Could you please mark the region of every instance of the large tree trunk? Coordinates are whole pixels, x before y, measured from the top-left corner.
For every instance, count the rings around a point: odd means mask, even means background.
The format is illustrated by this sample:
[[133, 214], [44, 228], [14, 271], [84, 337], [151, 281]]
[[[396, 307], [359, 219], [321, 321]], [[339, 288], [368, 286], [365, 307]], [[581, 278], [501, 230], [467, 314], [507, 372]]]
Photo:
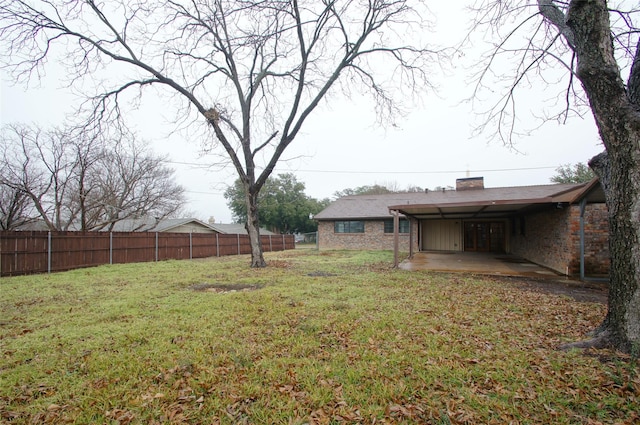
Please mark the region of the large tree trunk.
[[[639, 242], [640, 228], [640, 198], [638, 194], [640, 193], [637, 166], [635, 172], [626, 172], [611, 164], [610, 155], [606, 152], [594, 157], [589, 164], [597, 173], [603, 186], [609, 211], [609, 223], [610, 241], [609, 246], [611, 257], [610, 284], [607, 316], [601, 326], [594, 333], [595, 339], [588, 343], [597, 346], [605, 346], [612, 345], [627, 351], [640, 343], [640, 289], [639, 283], [640, 257]], [[635, 144], [638, 145], [639, 139], [636, 135]]]
[[252, 193], [251, 189], [245, 189], [247, 208], [247, 221], [245, 225], [250, 240], [251, 250], [251, 267], [258, 267], [256, 268], [266, 267], [266, 262], [264, 259], [259, 230], [259, 221], [257, 201], [258, 197], [257, 193]]
[[640, 344], [640, 106], [634, 95], [637, 89], [639, 67], [634, 66], [629, 79], [630, 87], [625, 87], [615, 58], [610, 32], [609, 13], [606, 0], [573, 0], [567, 13], [566, 23], [573, 33], [575, 45], [574, 50], [578, 59], [577, 74], [587, 94], [606, 152], [593, 158], [590, 164], [599, 176], [605, 192], [609, 215], [610, 245], [611, 263], [608, 314], [590, 344], [598, 346], [612, 345], [627, 351]]

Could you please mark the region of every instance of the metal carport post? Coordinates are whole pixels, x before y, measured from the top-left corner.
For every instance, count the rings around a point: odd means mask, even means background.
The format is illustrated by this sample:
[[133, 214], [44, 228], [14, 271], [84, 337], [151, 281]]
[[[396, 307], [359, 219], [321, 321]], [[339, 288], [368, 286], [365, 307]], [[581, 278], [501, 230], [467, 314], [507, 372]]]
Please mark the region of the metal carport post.
[[394, 239], [394, 268], [397, 268], [399, 264], [399, 214], [398, 210], [393, 210], [393, 217]]

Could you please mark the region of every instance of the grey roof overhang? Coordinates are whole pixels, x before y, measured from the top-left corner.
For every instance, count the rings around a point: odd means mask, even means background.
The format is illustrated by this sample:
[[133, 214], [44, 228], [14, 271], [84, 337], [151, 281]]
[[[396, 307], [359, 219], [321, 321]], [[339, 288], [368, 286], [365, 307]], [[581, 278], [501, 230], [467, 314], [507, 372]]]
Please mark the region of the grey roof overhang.
[[506, 218], [527, 213], [546, 208], [559, 208], [571, 204], [576, 204], [582, 201], [589, 203], [605, 203], [604, 193], [597, 178], [580, 187], [557, 192], [549, 196], [525, 199], [490, 199], [445, 203], [421, 204], [403, 204], [389, 206], [389, 212], [396, 211], [406, 216], [418, 219], [466, 219], [481, 218], [485, 219], [496, 218]]
[[353, 220], [382, 220], [391, 218], [396, 210], [403, 215], [420, 219], [452, 218], [450, 219], [505, 218], [525, 214], [535, 211], [585, 203], [604, 203], [604, 194], [598, 181], [595, 179], [587, 184], [566, 184], [495, 188], [479, 190], [451, 191], [432, 191], [421, 193], [408, 193], [373, 195], [355, 195], [342, 198], [334, 202], [314, 217], [318, 221]]
[[438, 204], [414, 204], [396, 205], [388, 207], [390, 211], [397, 211], [403, 215], [419, 219], [459, 219], [482, 218], [503, 218], [521, 214], [540, 208], [548, 207], [554, 204], [553, 198], [543, 198], [539, 199], [503, 200], [480, 201], [473, 202]]
[[588, 183], [576, 194], [568, 201], [571, 203], [578, 203], [582, 200], [586, 200], [587, 203], [604, 203], [606, 202], [604, 190], [597, 177]]

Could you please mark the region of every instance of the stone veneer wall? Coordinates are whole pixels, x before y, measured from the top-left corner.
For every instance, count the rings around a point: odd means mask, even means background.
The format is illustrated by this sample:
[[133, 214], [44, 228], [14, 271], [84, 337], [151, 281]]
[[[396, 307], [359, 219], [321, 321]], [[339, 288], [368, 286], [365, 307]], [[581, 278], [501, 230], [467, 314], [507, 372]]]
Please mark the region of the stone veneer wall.
[[[394, 250], [394, 237], [393, 233], [384, 233], [384, 220], [370, 220], [365, 222], [365, 233], [334, 233], [334, 221], [319, 221], [318, 226], [318, 245], [319, 249], [351, 249], [374, 250]], [[399, 250], [402, 252], [409, 252], [409, 234], [399, 234]], [[418, 252], [418, 247], [417, 243], [418, 237], [418, 225], [414, 222], [412, 228], [414, 235], [414, 252]]]
[[[520, 233], [521, 227], [517, 219], [515, 225], [515, 234], [510, 234], [510, 247], [513, 254], [520, 256], [538, 264], [548, 267], [563, 274], [574, 275], [580, 274], [580, 205], [572, 205], [559, 209], [551, 209], [525, 216], [524, 235]], [[608, 273], [609, 264], [607, 210], [605, 204], [594, 204], [586, 206], [585, 215], [585, 275], [600, 275]]]

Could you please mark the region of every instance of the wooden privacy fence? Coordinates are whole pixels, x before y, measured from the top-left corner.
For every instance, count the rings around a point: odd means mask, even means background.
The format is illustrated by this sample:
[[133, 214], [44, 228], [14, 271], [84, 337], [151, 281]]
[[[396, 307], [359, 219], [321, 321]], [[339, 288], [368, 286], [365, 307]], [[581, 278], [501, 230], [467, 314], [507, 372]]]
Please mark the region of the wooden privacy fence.
[[[189, 259], [220, 256], [250, 254], [249, 235], [204, 233], [124, 232], [58, 232], [36, 231], [0, 231], [0, 276], [6, 276], [53, 272], [109, 264], [115, 264], [156, 261], [172, 259]], [[279, 251], [295, 248], [294, 235], [262, 235], [261, 240], [264, 252]]]

